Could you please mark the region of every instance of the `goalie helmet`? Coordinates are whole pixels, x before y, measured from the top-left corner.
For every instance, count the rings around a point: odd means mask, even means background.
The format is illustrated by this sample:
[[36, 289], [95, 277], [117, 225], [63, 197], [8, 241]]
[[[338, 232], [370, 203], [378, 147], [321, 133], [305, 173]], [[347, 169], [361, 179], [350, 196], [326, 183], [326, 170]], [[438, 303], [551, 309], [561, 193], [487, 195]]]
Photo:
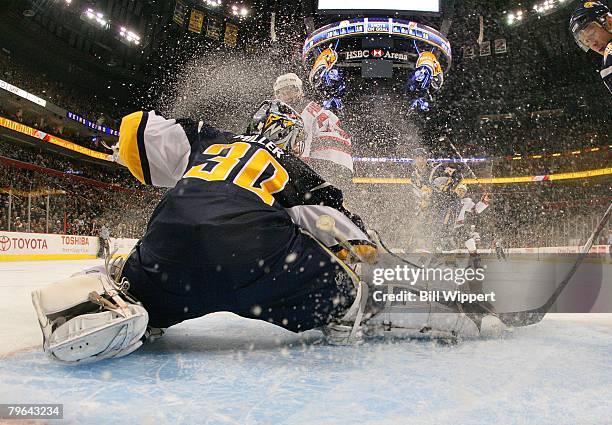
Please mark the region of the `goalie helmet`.
[[264, 101], [259, 108], [250, 121], [247, 128], [247, 134], [257, 134], [262, 135], [282, 149], [298, 153], [302, 152], [305, 138], [303, 122], [298, 113], [288, 105], [278, 100]]
[[575, 10], [570, 19], [570, 30], [572, 33], [577, 44], [585, 51], [589, 51], [589, 46], [585, 45], [580, 39], [580, 34], [590, 23], [594, 22], [599, 24], [604, 28], [606, 28], [605, 22], [608, 14], [610, 14], [610, 10], [603, 2], [597, 1], [593, 1], [589, 2], [584, 2]]

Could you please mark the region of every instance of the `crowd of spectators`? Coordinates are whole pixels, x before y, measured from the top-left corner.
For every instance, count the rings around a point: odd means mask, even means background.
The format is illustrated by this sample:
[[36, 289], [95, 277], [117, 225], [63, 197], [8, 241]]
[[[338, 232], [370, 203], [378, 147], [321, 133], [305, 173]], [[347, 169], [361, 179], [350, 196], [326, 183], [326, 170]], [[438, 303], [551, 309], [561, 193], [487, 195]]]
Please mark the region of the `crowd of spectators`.
[[102, 182], [117, 185], [126, 188], [139, 188], [146, 191], [131, 175], [126, 169], [113, 163], [103, 164], [105, 165], [82, 161], [54, 153], [41, 147], [33, 147], [8, 143], [0, 139], [0, 155], [12, 159], [59, 171], [65, 173], [91, 179]]
[[[585, 179], [563, 182], [556, 181], [514, 185], [506, 185], [492, 189], [491, 205], [489, 225], [484, 233], [489, 234], [502, 233], [509, 247], [528, 247], [584, 244], [612, 199], [611, 191], [612, 177], [600, 177], [593, 179]], [[597, 242], [604, 243], [608, 232], [603, 232]]]
[[[512, 157], [500, 157], [488, 158], [481, 162], [470, 162], [468, 166], [480, 177], [515, 177], [548, 175], [562, 173], [578, 172], [605, 168], [609, 168], [612, 163], [612, 150], [606, 146], [602, 146], [594, 151], [586, 150], [562, 151], [560, 156], [543, 155], [539, 159], [532, 156]], [[354, 163], [355, 176], [366, 178], [406, 178], [411, 175], [412, 165], [409, 161], [401, 162], [380, 162], [359, 160]]]
[[466, 154], [472, 155], [505, 156], [547, 154], [572, 150], [591, 148], [606, 144], [610, 140], [612, 128], [606, 121], [576, 119], [567, 115], [539, 118], [529, 118], [519, 121], [488, 123], [481, 124], [477, 136], [472, 138], [465, 136], [462, 144]]
[[[143, 233], [148, 219], [154, 207], [161, 197], [162, 191], [127, 183], [135, 181], [124, 170], [75, 162], [53, 153], [24, 148], [13, 147], [0, 152], [4, 156], [10, 157], [46, 168], [27, 169], [0, 161], [0, 229], [8, 229], [10, 191], [11, 230], [20, 231], [62, 233], [80, 235], [94, 235], [103, 223], [110, 228], [112, 237], [140, 237]], [[591, 217], [600, 214], [600, 208], [610, 202], [610, 178], [586, 179], [566, 182], [549, 182], [491, 187], [491, 207], [482, 225], [483, 246], [491, 242], [491, 238], [502, 233], [506, 246], [513, 247], [538, 246], [553, 244], [570, 244], [578, 240], [581, 244], [593, 225]], [[361, 215], [367, 223], [379, 228], [390, 242], [401, 247], [409, 238], [418, 203], [406, 185], [353, 185], [346, 189], [346, 199], [350, 208]], [[470, 196], [478, 200], [482, 190], [472, 186]], [[61, 174], [49, 174], [48, 169], [61, 170]], [[111, 182], [114, 186], [100, 186]], [[90, 180], [79, 178], [86, 175]], [[28, 192], [30, 207], [28, 215]]]
[[19, 164], [0, 161], [0, 229], [18, 231], [61, 233], [76, 235], [95, 235], [99, 227], [103, 224], [110, 228], [113, 237], [140, 237], [144, 231], [146, 223], [154, 206], [159, 200], [162, 194], [160, 190], [140, 186], [127, 172], [119, 167], [108, 167], [74, 161], [47, 151], [41, 151], [9, 145], [0, 140], [0, 156], [14, 159], [36, 165], [34, 169], [21, 168]]
[[579, 149], [572, 152], [564, 152], [562, 156], [554, 157], [544, 157], [540, 158], [526, 157], [519, 160], [507, 159], [496, 159], [489, 167], [493, 176], [498, 177], [523, 176], [546, 175], [561, 173], [576, 172], [606, 168], [610, 167], [612, 156], [612, 150], [606, 147], [602, 147], [595, 151], [582, 151]]
[[40, 97], [65, 109], [75, 113], [94, 122], [98, 122], [102, 125], [118, 128], [117, 118], [125, 115], [125, 110], [120, 106], [99, 97], [94, 101], [70, 85], [64, 84], [48, 77], [45, 72], [36, 72], [32, 69], [17, 62], [5, 51], [0, 50], [0, 79]]
[[[54, 176], [35, 170], [18, 169], [0, 164], [0, 180], [4, 185], [0, 198], [0, 229], [9, 230], [9, 210], [11, 223], [10, 230], [17, 231], [60, 233], [75, 235], [95, 235], [99, 226], [104, 223], [110, 229], [113, 237], [129, 237], [138, 238], [143, 234], [147, 220], [154, 206], [159, 200], [159, 196], [143, 191], [133, 191], [129, 193], [89, 185], [81, 181], [74, 181], [70, 175], [62, 176]], [[30, 209], [28, 214], [28, 194], [32, 194], [29, 201]]]
[[99, 132], [80, 125], [70, 126], [65, 126], [59, 121], [54, 124], [50, 122], [43, 116], [26, 112], [19, 108], [9, 108], [4, 105], [0, 105], [0, 116], [7, 118], [11, 120], [28, 126], [79, 145], [96, 150], [105, 150], [102, 144], [102, 140], [106, 140], [107, 145], [116, 143], [116, 138]]

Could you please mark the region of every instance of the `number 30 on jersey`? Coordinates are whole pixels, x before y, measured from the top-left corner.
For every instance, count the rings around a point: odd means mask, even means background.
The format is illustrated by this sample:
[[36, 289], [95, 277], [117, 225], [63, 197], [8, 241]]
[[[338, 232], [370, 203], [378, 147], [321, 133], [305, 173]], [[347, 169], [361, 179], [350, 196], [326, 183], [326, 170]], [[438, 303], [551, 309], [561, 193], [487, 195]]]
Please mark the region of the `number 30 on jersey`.
[[[272, 205], [274, 201], [273, 195], [283, 190], [289, 180], [288, 173], [276, 159], [265, 149], [257, 149], [246, 162], [241, 161], [250, 149], [251, 145], [242, 141], [230, 144], [215, 144], [208, 147], [202, 154], [214, 156], [201, 164], [193, 167], [182, 177], [187, 178], [197, 178], [208, 181], [225, 181], [235, 168], [243, 163], [232, 183], [257, 195], [268, 205]], [[273, 175], [257, 184], [261, 176], [270, 165], [274, 169]], [[210, 169], [210, 163], [214, 165]]]

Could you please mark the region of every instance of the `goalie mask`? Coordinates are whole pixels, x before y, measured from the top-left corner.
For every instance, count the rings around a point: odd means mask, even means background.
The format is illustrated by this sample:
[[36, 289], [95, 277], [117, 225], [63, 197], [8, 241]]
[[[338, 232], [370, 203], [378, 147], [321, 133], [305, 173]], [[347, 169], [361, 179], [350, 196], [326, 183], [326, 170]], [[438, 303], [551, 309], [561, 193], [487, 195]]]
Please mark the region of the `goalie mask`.
[[254, 115], [249, 123], [247, 130], [247, 134], [257, 134], [262, 135], [282, 149], [298, 154], [303, 152], [305, 139], [303, 122], [298, 113], [288, 105], [278, 100], [263, 102], [258, 110]]

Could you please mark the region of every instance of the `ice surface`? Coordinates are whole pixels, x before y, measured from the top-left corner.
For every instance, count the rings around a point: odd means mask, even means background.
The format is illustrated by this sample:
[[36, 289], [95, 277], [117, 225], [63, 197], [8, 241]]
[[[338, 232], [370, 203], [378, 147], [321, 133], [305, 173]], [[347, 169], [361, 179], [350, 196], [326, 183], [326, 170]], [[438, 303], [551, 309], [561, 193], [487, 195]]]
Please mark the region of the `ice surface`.
[[612, 382], [612, 315], [550, 315], [539, 325], [515, 330], [501, 339], [468, 341], [455, 346], [441, 346], [433, 342], [399, 341], [392, 342], [372, 341], [358, 347], [333, 347], [316, 344], [320, 334], [314, 330], [300, 337], [268, 324], [219, 313], [173, 327], [161, 340], [144, 347], [128, 357], [77, 367], [67, 367], [50, 364], [40, 349], [40, 334], [29, 298], [32, 289], [97, 263], [93, 261], [0, 263], [0, 402], [64, 403], [66, 423], [120, 424], [149, 423], [204, 424], [208, 423], [323, 424], [357, 423], [362, 424], [482, 424], [486, 423], [597, 424], [609, 422], [612, 412], [610, 401]]

